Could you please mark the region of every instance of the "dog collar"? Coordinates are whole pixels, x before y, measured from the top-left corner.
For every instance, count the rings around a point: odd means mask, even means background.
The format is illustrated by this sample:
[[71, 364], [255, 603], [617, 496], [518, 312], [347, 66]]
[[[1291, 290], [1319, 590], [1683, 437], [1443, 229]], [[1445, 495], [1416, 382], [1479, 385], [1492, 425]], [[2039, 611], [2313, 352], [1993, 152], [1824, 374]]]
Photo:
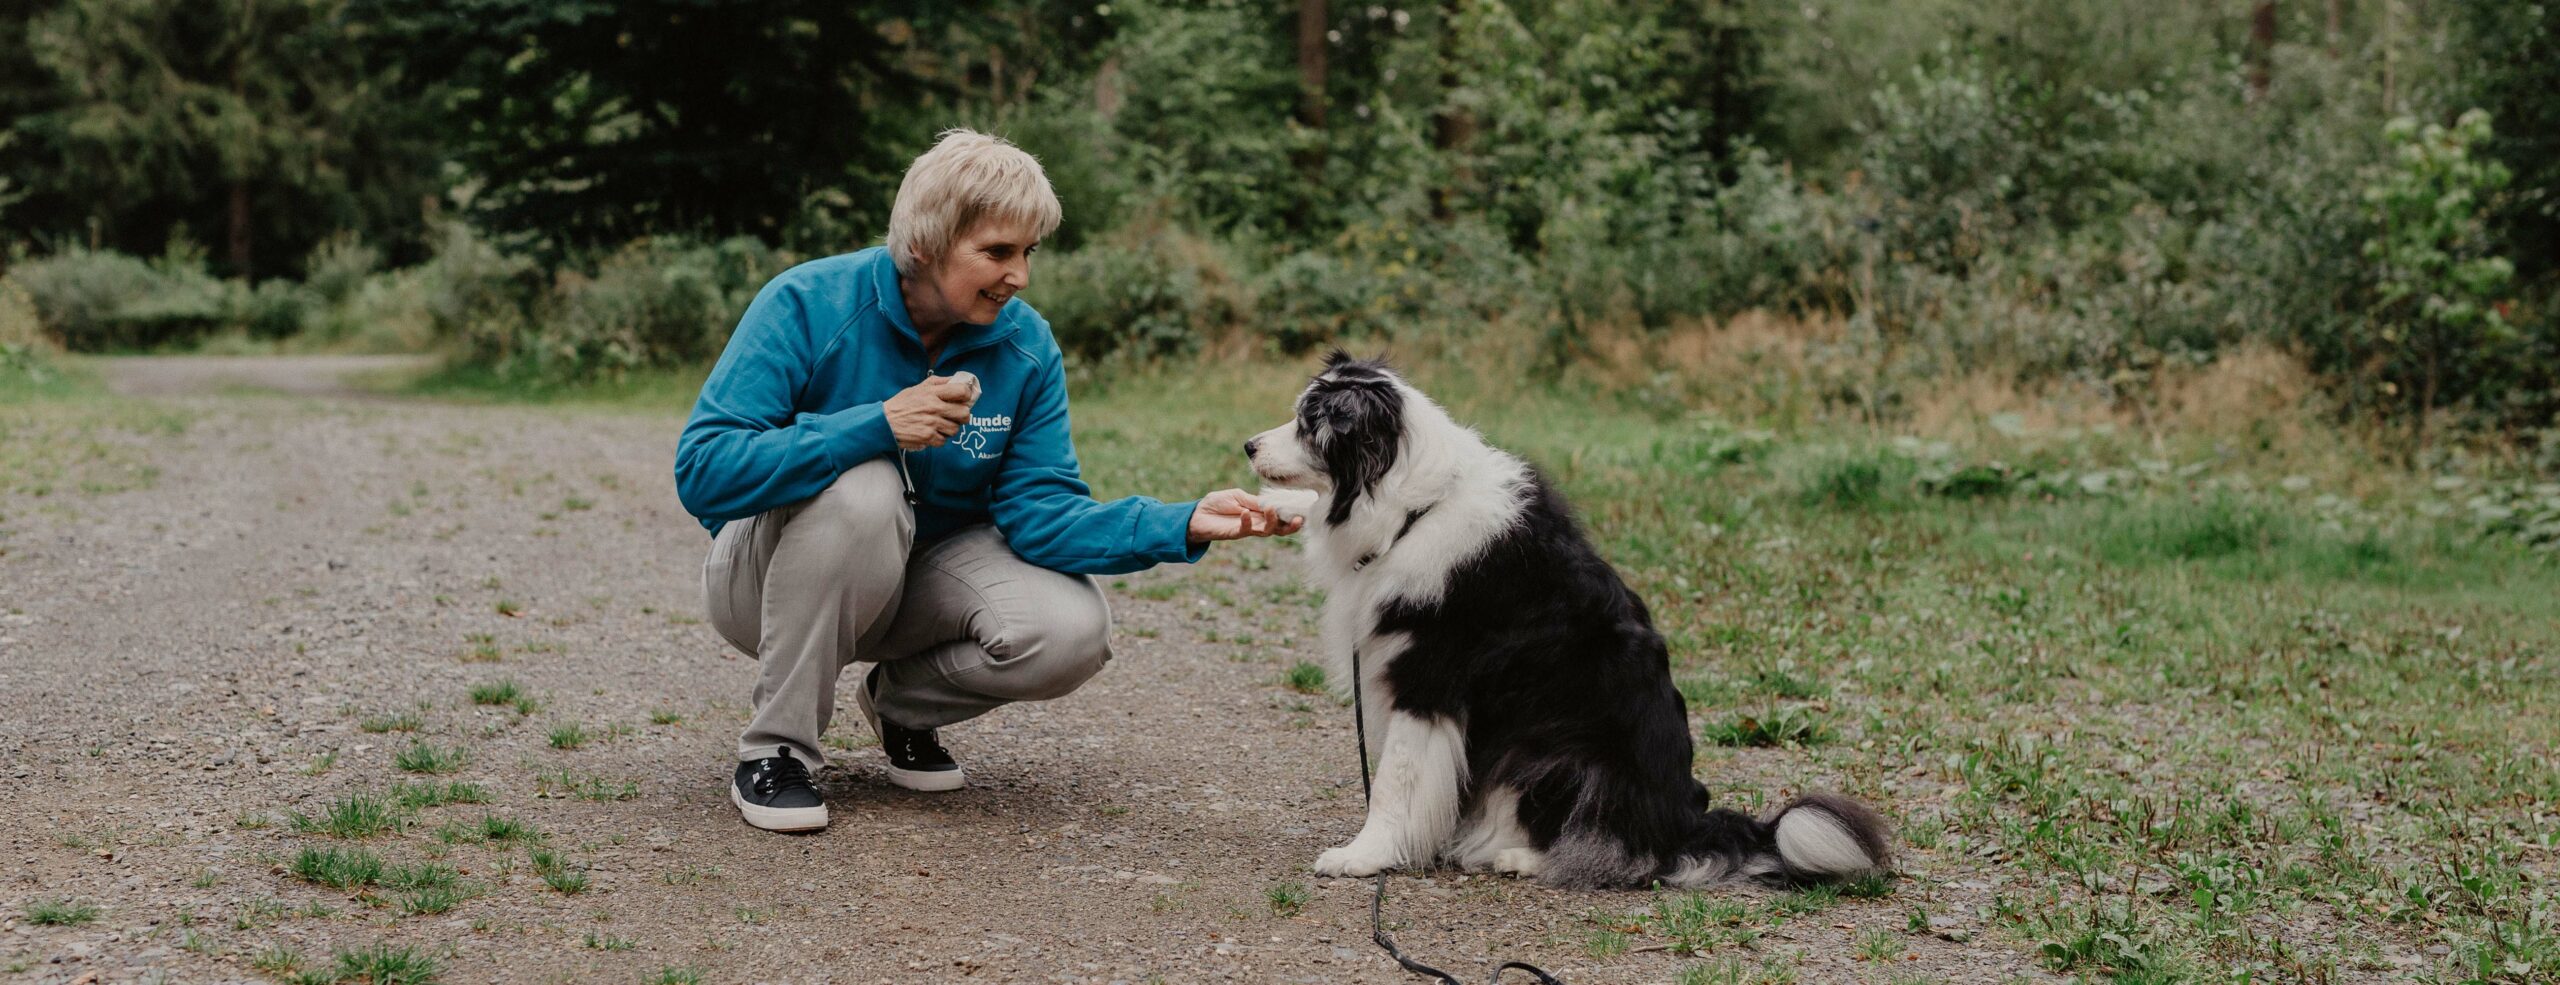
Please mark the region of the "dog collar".
[[1433, 504], [1409, 512], [1406, 520], [1396, 534], [1386, 546], [1364, 555], [1355, 561], [1351, 569], [1356, 572], [1366, 567], [1388, 550], [1392, 549], [1402, 538], [1408, 534], [1418, 521], [1437, 504]]

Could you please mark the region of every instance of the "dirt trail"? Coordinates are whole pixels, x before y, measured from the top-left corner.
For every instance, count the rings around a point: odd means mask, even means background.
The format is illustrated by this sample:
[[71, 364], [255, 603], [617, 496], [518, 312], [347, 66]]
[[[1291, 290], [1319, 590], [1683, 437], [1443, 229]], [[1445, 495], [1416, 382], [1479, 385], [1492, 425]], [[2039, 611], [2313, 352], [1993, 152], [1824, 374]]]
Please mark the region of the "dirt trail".
[[[1312, 878], [1306, 862], [1356, 830], [1361, 805], [1347, 709], [1279, 687], [1281, 669], [1312, 654], [1311, 609], [1291, 591], [1293, 547], [1271, 543], [1220, 547], [1206, 564], [1133, 576], [1115, 586], [1116, 662], [1068, 699], [1013, 707], [945, 732], [973, 781], [959, 794], [917, 795], [891, 787], [849, 706], [831, 735], [852, 743], [820, 777], [837, 822], [819, 836], [771, 836], [742, 826], [724, 793], [753, 668], [699, 621], [698, 566], [708, 540], [675, 502], [669, 466], [677, 420], [665, 416], [336, 398], [343, 363], [266, 360], [246, 379], [294, 398], [224, 390], [239, 362], [155, 359], [109, 366], [119, 390], [169, 401], [191, 420], [181, 433], [143, 438], [158, 479], [145, 489], [0, 503], [0, 751], [0, 837], [8, 847], [0, 968], [32, 981], [268, 981], [252, 961], [278, 947], [323, 965], [335, 948], [414, 947], [439, 958], [441, 981], [646, 981], [668, 967], [699, 969], [702, 982], [1406, 982], [1368, 940], [1368, 883]], [[1668, 953], [1658, 935], [1595, 958], [1593, 913], [1645, 908], [1646, 893], [1571, 893], [1445, 872], [1396, 880], [1388, 911], [1407, 950], [1477, 982], [1493, 954], [1535, 961], [1576, 984], [1675, 981], [1700, 959]], [[1803, 982], [2044, 979], [2022, 946], [1994, 932], [1961, 944], [1904, 932], [1915, 906], [1973, 925], [1992, 883], [1916, 852], [1897, 894], [1796, 918], [1732, 954], [1794, 968]], [[455, 779], [485, 785], [493, 803], [423, 808], [404, 833], [363, 842], [394, 864], [441, 859], [478, 893], [441, 914], [403, 915], [400, 891], [380, 890], [381, 904], [295, 880], [286, 870], [303, 847], [340, 844], [288, 820], [405, 779], [393, 757], [420, 741], [469, 753]], [[434, 831], [494, 814], [531, 823], [590, 886], [572, 896], [547, 887], [523, 847], [440, 843]], [[1776, 787], [1805, 764], [1793, 753], [1718, 755]], [[34, 926], [28, 907], [55, 899], [96, 906], [87, 925]], [[473, 705], [474, 685], [514, 680], [539, 706]], [[1854, 942], [1883, 931], [1903, 942], [1892, 961], [1859, 960]], [[588, 737], [579, 749], [554, 748], [553, 730], [575, 723]], [[1281, 916], [1273, 893], [1304, 886], [1303, 911]], [[366, 730], [406, 712], [416, 732]]]

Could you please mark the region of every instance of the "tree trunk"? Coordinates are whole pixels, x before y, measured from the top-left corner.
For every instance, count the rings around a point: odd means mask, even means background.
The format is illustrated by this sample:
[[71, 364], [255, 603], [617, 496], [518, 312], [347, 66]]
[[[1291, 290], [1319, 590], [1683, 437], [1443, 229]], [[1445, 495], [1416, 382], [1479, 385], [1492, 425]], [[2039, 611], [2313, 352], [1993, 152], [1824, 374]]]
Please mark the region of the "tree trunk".
[[1434, 146], [1451, 163], [1449, 183], [1431, 190], [1432, 215], [1436, 220], [1445, 221], [1453, 217], [1456, 189], [1452, 186], [1466, 182], [1467, 170], [1461, 161], [1464, 150], [1471, 141], [1475, 127], [1472, 116], [1456, 105], [1453, 95], [1460, 87], [1458, 64], [1460, 14], [1465, 0], [1445, 0], [1442, 6], [1439, 60], [1442, 103], [1433, 120]]
[[2342, 7], [2345, 0], [2326, 0], [2326, 17], [2324, 41], [2327, 54], [2333, 59], [2339, 56], [2342, 25]]
[[229, 258], [235, 276], [247, 281], [251, 276], [251, 198], [246, 180], [233, 180], [229, 190]]
[[2259, 0], [2253, 12], [2248, 50], [2248, 97], [2253, 102], [2264, 99], [2271, 84], [2272, 70], [2272, 54], [2277, 34], [2277, 5], [2275, 0]]
[[1326, 124], [1326, 94], [1328, 79], [1328, 5], [1326, 0], [1299, 0], [1298, 9], [1297, 57], [1301, 96], [1298, 118], [1301, 124], [1312, 130], [1322, 131]]

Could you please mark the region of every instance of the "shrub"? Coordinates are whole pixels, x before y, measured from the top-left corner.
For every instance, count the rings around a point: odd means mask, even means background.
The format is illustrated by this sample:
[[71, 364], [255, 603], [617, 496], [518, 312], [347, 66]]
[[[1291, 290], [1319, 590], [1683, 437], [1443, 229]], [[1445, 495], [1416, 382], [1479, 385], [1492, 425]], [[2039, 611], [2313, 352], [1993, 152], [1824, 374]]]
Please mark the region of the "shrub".
[[1192, 352], [1207, 337], [1231, 330], [1254, 305], [1250, 285], [1239, 275], [1233, 259], [1220, 243], [1156, 223], [1142, 222], [1117, 230], [1085, 249], [1057, 259], [1035, 273], [1032, 298], [1064, 350], [1089, 360], [1120, 352], [1139, 359]]
[[638, 241], [604, 259], [591, 279], [570, 282], [557, 300], [556, 312], [533, 334], [533, 359], [544, 376], [557, 379], [583, 379], [630, 370], [705, 363], [716, 357], [734, 324], [757, 290], [782, 268], [783, 257], [749, 238], [742, 237], [700, 246], [671, 238]]
[[28, 296], [48, 331], [73, 351], [100, 351], [189, 341], [207, 334], [225, 321], [226, 307], [223, 285], [181, 258], [157, 264], [114, 252], [75, 250], [16, 265], [10, 276]]
[[455, 343], [467, 360], [484, 365], [497, 365], [511, 360], [519, 346], [519, 337], [540, 294], [540, 277], [532, 260], [503, 253], [465, 225], [452, 222], [437, 233], [434, 255], [421, 271], [424, 307], [437, 336]]

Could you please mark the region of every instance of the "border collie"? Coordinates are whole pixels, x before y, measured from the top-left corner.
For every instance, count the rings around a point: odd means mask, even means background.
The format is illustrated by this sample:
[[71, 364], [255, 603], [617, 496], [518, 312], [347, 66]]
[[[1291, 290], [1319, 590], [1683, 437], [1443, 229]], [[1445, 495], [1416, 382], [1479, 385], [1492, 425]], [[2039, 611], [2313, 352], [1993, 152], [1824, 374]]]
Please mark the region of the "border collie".
[[1591, 546], [1551, 482], [1532, 466], [1491, 446], [1382, 364], [1335, 351], [1298, 400], [1295, 420], [1247, 440], [1244, 451], [1285, 510], [1307, 512], [1312, 580], [1326, 592], [1321, 632], [1332, 681], [1350, 681], [1356, 650], [1368, 754], [1378, 766], [1364, 826], [1350, 842], [1319, 855], [1317, 874], [1354, 877], [1445, 862], [1576, 888], [1707, 885], [1744, 880], [1803, 882], [1882, 872], [1890, 863], [1886, 823], [1864, 804], [1830, 793], [1802, 796], [1761, 819], [1708, 805], [1708, 793], [1691, 775], [1693, 749], [1683, 699], [1671, 682], [1666, 648], [1644, 605]]

